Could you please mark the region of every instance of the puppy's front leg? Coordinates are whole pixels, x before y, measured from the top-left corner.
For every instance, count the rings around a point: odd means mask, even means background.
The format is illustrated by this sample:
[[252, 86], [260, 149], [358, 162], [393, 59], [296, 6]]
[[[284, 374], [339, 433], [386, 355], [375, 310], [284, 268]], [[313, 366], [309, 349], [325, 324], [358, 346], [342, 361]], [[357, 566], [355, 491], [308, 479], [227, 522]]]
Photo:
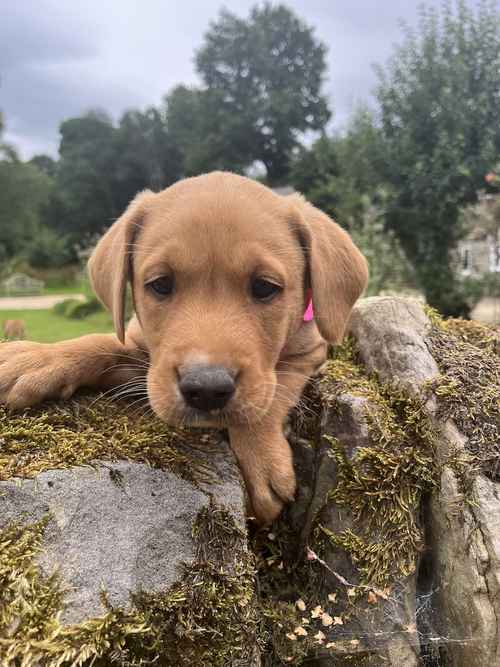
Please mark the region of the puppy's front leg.
[[51, 344], [28, 342], [20, 342], [4, 343], [0, 345], [0, 401], [15, 410], [39, 403], [48, 398], [69, 398], [79, 387], [109, 388], [145, 374], [145, 360], [147, 355], [138, 345], [137, 325], [132, 322], [124, 343], [120, 343], [115, 334], [92, 334], [75, 339]]
[[242, 426], [230, 427], [229, 432], [231, 447], [238, 461], [250, 498], [253, 514], [261, 524], [269, 524], [279, 515], [285, 504], [295, 499], [296, 484], [291, 447], [283, 434], [283, 423], [290, 409], [297, 404], [306, 383], [325, 359], [326, 353], [326, 344], [321, 344], [312, 352], [297, 359], [284, 360], [277, 365], [277, 385], [276, 394], [271, 408], [261, 421], [255, 424]]

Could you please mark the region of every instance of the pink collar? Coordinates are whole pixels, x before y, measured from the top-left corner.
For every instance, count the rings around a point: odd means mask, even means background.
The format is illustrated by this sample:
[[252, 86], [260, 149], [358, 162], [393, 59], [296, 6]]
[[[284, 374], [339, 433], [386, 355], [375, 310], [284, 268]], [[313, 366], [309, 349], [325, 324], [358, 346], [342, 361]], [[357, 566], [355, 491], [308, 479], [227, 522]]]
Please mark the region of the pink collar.
[[313, 320], [314, 318], [314, 313], [313, 308], [312, 297], [309, 297], [309, 299], [308, 304], [303, 316], [303, 321], [305, 322], [309, 322]]

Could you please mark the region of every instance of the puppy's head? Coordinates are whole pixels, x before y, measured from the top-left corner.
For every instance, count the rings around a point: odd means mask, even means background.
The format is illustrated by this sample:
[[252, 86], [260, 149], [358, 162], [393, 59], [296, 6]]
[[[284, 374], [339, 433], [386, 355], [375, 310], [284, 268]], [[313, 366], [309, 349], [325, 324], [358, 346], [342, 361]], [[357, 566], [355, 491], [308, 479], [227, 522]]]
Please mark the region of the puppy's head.
[[88, 265], [95, 292], [112, 313], [118, 338], [124, 340], [124, 304], [127, 279], [131, 282], [136, 314], [141, 325], [151, 361], [147, 379], [150, 402], [156, 413], [167, 421], [214, 425], [250, 423], [261, 418], [271, 406], [276, 387], [275, 369], [286, 342], [304, 325], [303, 316], [311, 291], [318, 328], [327, 341], [340, 342], [351, 309], [366, 283], [366, 263], [346, 233], [321, 213], [298, 197], [281, 197], [256, 182], [228, 173], [214, 173], [180, 182], [157, 195], [147, 191], [137, 196], [125, 213], [101, 239]]

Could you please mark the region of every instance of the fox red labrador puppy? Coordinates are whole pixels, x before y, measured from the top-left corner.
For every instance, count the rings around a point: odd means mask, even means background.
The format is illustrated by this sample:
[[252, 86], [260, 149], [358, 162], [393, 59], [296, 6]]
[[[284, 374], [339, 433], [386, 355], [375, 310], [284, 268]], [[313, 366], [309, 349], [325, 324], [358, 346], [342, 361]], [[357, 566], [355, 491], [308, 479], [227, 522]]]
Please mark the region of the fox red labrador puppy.
[[[325, 360], [328, 342], [340, 343], [352, 308], [367, 283], [367, 263], [346, 232], [300, 196], [281, 197], [260, 183], [231, 173], [216, 172], [180, 181], [160, 193], [141, 192], [99, 242], [88, 264], [94, 292], [112, 313], [116, 334], [87, 336], [54, 344], [19, 342], [0, 345], [0, 399], [12, 408], [22, 408], [52, 397], [68, 398], [80, 387], [110, 388], [145, 374], [149, 401], [156, 414], [167, 422], [228, 428], [231, 445], [246, 483], [253, 513], [262, 524], [272, 521], [295, 495], [296, 485], [291, 451], [283, 432], [283, 422], [291, 407], [297, 403], [307, 380]], [[132, 287], [135, 315], [125, 330], [124, 311], [127, 281]]]

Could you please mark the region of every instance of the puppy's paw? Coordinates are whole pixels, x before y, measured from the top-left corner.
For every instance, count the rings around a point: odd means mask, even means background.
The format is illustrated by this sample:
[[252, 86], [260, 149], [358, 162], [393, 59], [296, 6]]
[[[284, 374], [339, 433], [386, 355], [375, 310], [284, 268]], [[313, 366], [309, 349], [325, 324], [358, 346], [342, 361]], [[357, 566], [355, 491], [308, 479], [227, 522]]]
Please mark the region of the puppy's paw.
[[77, 356], [68, 353], [67, 349], [58, 344], [45, 344], [30, 342], [13, 342], [0, 344], [0, 403], [6, 404], [9, 408], [18, 409], [31, 406], [49, 398], [69, 398], [81, 384], [82, 369]]
[[286, 504], [294, 500], [296, 489], [296, 480], [291, 457], [280, 457], [263, 462], [265, 467], [259, 478], [259, 483], [248, 486], [253, 513], [259, 523], [265, 525], [272, 523], [279, 515]]

